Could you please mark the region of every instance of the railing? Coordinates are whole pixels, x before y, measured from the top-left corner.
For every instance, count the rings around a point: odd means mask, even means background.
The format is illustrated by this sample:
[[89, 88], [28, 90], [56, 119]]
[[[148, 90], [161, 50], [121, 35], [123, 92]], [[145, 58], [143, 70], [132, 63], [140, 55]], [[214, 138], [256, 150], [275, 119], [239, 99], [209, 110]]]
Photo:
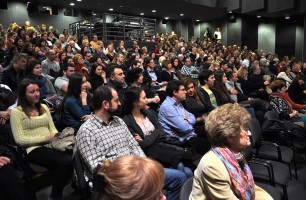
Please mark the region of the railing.
[[79, 39], [86, 35], [90, 38], [92, 38], [92, 35], [95, 34], [105, 42], [112, 41], [122, 40], [126, 41], [126, 40], [149, 41], [156, 33], [156, 21], [157, 20], [153, 19], [117, 14], [102, 13], [80, 21], [73, 23], [69, 25], [69, 32], [73, 34], [77, 34]]

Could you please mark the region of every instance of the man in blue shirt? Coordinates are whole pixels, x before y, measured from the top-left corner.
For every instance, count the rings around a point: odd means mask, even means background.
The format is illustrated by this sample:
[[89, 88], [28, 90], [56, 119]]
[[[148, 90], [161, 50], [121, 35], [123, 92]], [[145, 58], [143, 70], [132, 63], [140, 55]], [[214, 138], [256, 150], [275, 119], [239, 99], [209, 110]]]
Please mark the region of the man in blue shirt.
[[192, 146], [196, 152], [202, 154], [206, 153], [210, 147], [210, 145], [206, 138], [202, 138], [198, 137], [194, 131], [193, 125], [195, 124], [196, 120], [194, 115], [186, 110], [180, 102], [186, 99], [186, 91], [182, 81], [174, 80], [168, 83], [166, 90], [167, 96], [161, 106], [159, 111], [158, 118], [164, 130], [169, 137], [174, 137], [178, 139], [181, 143], [187, 141], [187, 144]]

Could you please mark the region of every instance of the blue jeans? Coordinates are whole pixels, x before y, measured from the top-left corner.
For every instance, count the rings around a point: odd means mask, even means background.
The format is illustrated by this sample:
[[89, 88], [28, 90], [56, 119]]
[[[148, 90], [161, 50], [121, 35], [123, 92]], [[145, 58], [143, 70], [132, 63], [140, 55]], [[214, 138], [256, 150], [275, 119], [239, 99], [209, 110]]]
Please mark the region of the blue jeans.
[[165, 179], [164, 188], [166, 191], [166, 196], [167, 200], [177, 200], [179, 199], [180, 189], [183, 184], [186, 180], [186, 174], [181, 171], [175, 169], [165, 168], [164, 167]]
[[181, 171], [185, 174], [187, 179], [188, 179], [188, 178], [193, 176], [193, 173], [191, 169], [187, 167], [186, 168], [182, 162], [181, 161], [178, 165], [177, 170]]

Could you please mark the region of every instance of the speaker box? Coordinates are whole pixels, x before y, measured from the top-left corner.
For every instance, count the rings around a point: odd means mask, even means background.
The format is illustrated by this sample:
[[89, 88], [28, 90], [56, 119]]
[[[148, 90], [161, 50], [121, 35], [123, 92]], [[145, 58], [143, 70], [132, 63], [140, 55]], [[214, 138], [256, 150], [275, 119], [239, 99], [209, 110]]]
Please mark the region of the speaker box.
[[0, 9], [6, 9], [7, 11], [7, 0], [0, 0]]
[[27, 9], [29, 13], [34, 13], [38, 12], [38, 4], [37, 3], [27, 2]]
[[167, 22], [167, 20], [166, 19], [162, 19], [162, 24], [166, 24]]

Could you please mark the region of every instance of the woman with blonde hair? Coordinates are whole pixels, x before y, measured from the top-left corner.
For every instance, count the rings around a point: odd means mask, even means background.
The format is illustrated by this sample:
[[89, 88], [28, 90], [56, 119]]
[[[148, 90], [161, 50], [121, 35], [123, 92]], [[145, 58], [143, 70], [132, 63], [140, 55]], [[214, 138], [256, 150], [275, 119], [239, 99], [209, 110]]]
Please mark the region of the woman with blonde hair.
[[271, 200], [272, 198], [269, 194], [259, 187], [255, 185], [252, 173], [246, 161], [242, 152], [243, 149], [251, 145], [250, 139], [251, 133], [247, 127], [250, 120], [250, 116], [246, 110], [237, 104], [226, 104], [213, 110], [208, 116], [205, 121], [205, 127], [208, 139], [212, 145], [211, 150], [206, 153], [202, 158], [197, 168], [194, 173], [193, 187], [190, 195], [189, 200], [200, 199], [207, 199], [214, 200], [218, 199], [247, 200]]
[[161, 191], [164, 185], [164, 171], [162, 166], [157, 162], [149, 158], [138, 157], [133, 155], [129, 155], [127, 156], [119, 157], [111, 163], [109, 160], [105, 160], [96, 175], [96, 183], [98, 187], [95, 187], [94, 200], [165, 200], [165, 197]]

